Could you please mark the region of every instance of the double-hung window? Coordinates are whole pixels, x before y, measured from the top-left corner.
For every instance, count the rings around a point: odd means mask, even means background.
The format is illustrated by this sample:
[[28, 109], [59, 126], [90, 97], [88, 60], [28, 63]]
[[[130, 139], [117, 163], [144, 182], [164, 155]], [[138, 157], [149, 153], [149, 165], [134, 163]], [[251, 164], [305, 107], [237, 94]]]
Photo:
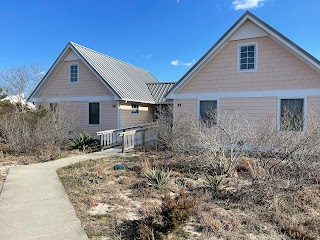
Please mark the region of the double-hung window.
[[304, 126], [304, 99], [281, 99], [280, 106], [280, 130], [285, 131], [302, 131]]
[[200, 119], [201, 123], [209, 125], [213, 125], [217, 124], [217, 101], [215, 100], [209, 100], [207, 101], [200, 101]]
[[79, 76], [79, 65], [77, 64], [73, 64], [69, 65], [69, 82], [72, 83], [77, 83], [79, 79], [78, 80]]
[[257, 44], [255, 43], [251, 43], [253, 44], [244, 44], [238, 45], [238, 71], [241, 72], [248, 72], [257, 70]]
[[90, 102], [89, 105], [89, 124], [93, 124], [97, 125], [100, 124], [100, 103], [98, 102]]

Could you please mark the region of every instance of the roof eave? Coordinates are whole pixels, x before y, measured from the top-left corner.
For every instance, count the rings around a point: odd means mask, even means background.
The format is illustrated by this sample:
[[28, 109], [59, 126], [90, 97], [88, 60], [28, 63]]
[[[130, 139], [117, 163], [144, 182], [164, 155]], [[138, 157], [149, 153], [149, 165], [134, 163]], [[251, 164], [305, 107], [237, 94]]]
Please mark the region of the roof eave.
[[28, 102], [38, 90], [44, 82], [45, 80], [57, 65], [60, 61], [62, 57], [67, 51], [70, 46], [70, 41], [65, 47], [61, 53], [60, 53], [58, 57], [47, 72], [46, 73], [36, 87], [32, 92], [28, 98], [27, 99]]
[[287, 47], [288, 47], [295, 52], [312, 64], [317, 71], [320, 72], [320, 61], [316, 59], [316, 58], [289, 39], [276, 30], [260, 19], [250, 12], [246, 11], [228, 30], [200, 59], [176, 84], [163, 98], [170, 99], [174, 99], [175, 92], [179, 90], [183, 87], [184, 82], [193, 74], [197, 71], [197, 70], [204, 62], [218, 51], [220, 47], [224, 44], [230, 39], [234, 32], [238, 30], [247, 20], [249, 20], [256, 24], [271, 36], [275, 36], [279, 39], [282, 39], [284, 44], [286, 43]]

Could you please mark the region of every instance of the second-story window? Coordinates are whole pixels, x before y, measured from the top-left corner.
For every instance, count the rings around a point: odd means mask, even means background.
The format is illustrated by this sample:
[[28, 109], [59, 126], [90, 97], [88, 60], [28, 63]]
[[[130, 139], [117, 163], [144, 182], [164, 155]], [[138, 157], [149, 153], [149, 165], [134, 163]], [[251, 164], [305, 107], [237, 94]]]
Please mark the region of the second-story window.
[[69, 82], [72, 83], [76, 83], [78, 82], [79, 74], [79, 68], [78, 64], [71, 64], [69, 67]]
[[238, 54], [238, 71], [241, 72], [246, 72], [253, 71], [257, 70], [257, 44], [253, 43], [255, 44], [244, 44], [239, 45]]

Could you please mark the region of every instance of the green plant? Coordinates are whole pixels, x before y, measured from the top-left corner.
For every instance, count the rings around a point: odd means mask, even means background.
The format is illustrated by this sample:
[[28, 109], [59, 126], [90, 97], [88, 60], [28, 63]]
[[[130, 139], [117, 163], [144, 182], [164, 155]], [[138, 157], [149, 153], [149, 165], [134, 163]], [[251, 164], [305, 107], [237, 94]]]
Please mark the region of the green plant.
[[159, 190], [163, 189], [168, 183], [170, 179], [171, 174], [171, 170], [166, 170], [152, 169], [152, 170], [145, 172], [144, 175], [148, 180], [150, 184]]
[[77, 133], [73, 134], [69, 139], [69, 145], [71, 149], [78, 149], [84, 151], [92, 151], [92, 149], [97, 148], [98, 144], [96, 139], [94, 139], [91, 133], [84, 131], [85, 132]]
[[222, 182], [224, 179], [224, 175], [211, 175], [205, 174], [206, 180], [204, 182], [204, 186], [214, 192], [218, 192], [222, 187]]

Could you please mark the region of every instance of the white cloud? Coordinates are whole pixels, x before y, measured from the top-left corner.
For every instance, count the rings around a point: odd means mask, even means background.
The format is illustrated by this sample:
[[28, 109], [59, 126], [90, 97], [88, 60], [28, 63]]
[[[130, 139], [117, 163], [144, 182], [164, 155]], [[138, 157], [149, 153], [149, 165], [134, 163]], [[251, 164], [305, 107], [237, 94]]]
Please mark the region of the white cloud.
[[260, 7], [262, 6], [265, 0], [234, 0], [232, 3], [232, 7], [236, 10], [248, 9]]
[[147, 59], [151, 59], [152, 58], [152, 54], [147, 54], [149, 55], [143, 55], [143, 58]]
[[184, 62], [180, 60], [174, 60], [170, 62], [171, 65], [176, 66], [184, 66], [189, 67], [193, 65], [195, 61], [193, 58], [192, 62]]

